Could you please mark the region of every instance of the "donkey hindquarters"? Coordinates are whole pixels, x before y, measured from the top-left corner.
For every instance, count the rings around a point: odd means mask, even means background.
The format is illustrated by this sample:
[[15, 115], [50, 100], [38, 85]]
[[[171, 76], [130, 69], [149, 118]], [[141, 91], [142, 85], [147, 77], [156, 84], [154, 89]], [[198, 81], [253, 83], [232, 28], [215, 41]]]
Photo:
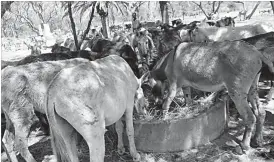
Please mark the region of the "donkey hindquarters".
[[[258, 73], [262, 66], [262, 55], [256, 48], [242, 41], [226, 41], [222, 42], [198, 43], [181, 43], [176, 49], [175, 53], [169, 55], [167, 64], [165, 70], [169, 83], [169, 94], [163, 106], [163, 110], [168, 110], [173, 98], [175, 97], [176, 91], [179, 87], [188, 86], [199, 90], [211, 92], [218, 91], [224, 88], [226, 88], [237, 109], [244, 120], [245, 127], [245, 131], [243, 139], [240, 145], [244, 151], [249, 149], [253, 130], [257, 119], [257, 127], [254, 138], [257, 138], [254, 141], [261, 145], [262, 141], [262, 130], [265, 114], [264, 110], [258, 106], [258, 101], [252, 101], [259, 98], [257, 96], [257, 83], [259, 75]], [[248, 103], [248, 99], [252, 100], [251, 102], [254, 110], [252, 111]]]
[[75, 142], [75, 134], [80, 133], [87, 143], [89, 148], [90, 158], [90, 162], [104, 162], [105, 146], [104, 139], [105, 127], [118, 121], [125, 112], [127, 129], [130, 146], [130, 152], [134, 160], [139, 160], [141, 156], [137, 153], [134, 141], [134, 136], [133, 121], [132, 117], [134, 104], [134, 99], [136, 91], [139, 85], [137, 79], [128, 64], [123, 59], [118, 56], [112, 55], [89, 63], [85, 63], [75, 67], [63, 69], [53, 80], [48, 90], [47, 109], [47, 115], [51, 129], [52, 142], [52, 146], [58, 161], [78, 162], [78, 160]]

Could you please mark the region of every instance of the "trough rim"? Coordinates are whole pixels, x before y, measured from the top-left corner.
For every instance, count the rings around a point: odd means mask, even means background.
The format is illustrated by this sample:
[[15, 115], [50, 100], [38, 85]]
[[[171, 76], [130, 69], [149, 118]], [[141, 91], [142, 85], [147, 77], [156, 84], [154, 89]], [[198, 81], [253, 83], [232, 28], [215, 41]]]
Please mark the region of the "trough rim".
[[205, 116], [206, 115], [207, 115], [213, 111], [217, 111], [215, 110], [221, 107], [216, 106], [216, 105], [224, 103], [226, 107], [227, 110], [228, 108], [226, 102], [229, 100], [226, 98], [223, 99], [219, 99], [208, 108], [207, 109], [206, 111], [203, 111], [199, 114], [195, 116], [193, 116], [186, 118], [180, 117], [174, 120], [151, 120], [146, 122], [146, 120], [134, 120], [133, 123], [136, 124], [166, 124], [177, 123], [179, 121], [186, 120], [190, 120]]

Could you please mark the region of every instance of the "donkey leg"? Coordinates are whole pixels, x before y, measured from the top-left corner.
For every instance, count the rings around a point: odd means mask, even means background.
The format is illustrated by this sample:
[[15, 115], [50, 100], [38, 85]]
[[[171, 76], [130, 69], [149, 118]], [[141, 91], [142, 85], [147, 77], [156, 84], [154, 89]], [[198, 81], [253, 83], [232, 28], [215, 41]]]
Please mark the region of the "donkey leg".
[[259, 98], [257, 90], [257, 81], [255, 81], [252, 85], [249, 91], [248, 97], [250, 102], [252, 106], [253, 112], [256, 118], [256, 125], [255, 134], [251, 141], [251, 145], [256, 147], [258, 146], [262, 146], [263, 142], [263, 135], [262, 135], [264, 120], [265, 122], [265, 117], [266, 113], [264, 109], [260, 106], [259, 102]]
[[88, 145], [89, 149], [90, 158], [90, 162], [103, 162], [104, 160], [105, 151], [105, 147], [104, 134], [105, 130], [101, 125], [95, 124], [97, 125], [88, 126], [90, 125], [83, 125], [81, 128], [77, 129], [86, 141]]
[[274, 82], [273, 84], [274, 81], [270, 81], [270, 89], [266, 99], [268, 103], [270, 101], [271, 101], [274, 96], [273, 97], [274, 93]]
[[115, 123], [115, 126], [118, 138], [118, 147], [117, 145], [118, 152], [120, 155], [124, 154], [125, 150], [123, 140], [123, 128], [124, 130], [123, 125], [123, 123], [121, 119], [119, 120]]
[[38, 118], [41, 125], [42, 130], [44, 131], [45, 135], [50, 135], [49, 124], [47, 120], [46, 115], [41, 113], [37, 111], [35, 113]]
[[31, 125], [31, 123], [26, 124], [25, 122], [24, 125], [25, 126], [20, 126], [17, 124], [15, 124], [15, 138], [16, 150], [17, 148], [23, 158], [27, 161], [30, 162], [36, 162], [36, 161], [30, 152], [28, 148], [28, 137]]
[[252, 111], [251, 110], [247, 101], [247, 94], [246, 94], [243, 92], [238, 92], [236, 91], [240, 89], [239, 88], [235, 88], [233, 92], [233, 90], [228, 90], [231, 98], [234, 102], [238, 111], [243, 119], [244, 121], [245, 127], [245, 131], [242, 142], [240, 143], [240, 147], [241, 145], [243, 151], [245, 151], [249, 149], [250, 147], [250, 142], [253, 130], [255, 125], [256, 119]]
[[139, 153], [137, 152], [134, 139], [134, 135], [133, 118], [133, 108], [131, 108], [126, 110], [126, 116], [125, 114], [126, 120], [126, 128], [129, 144], [130, 153], [132, 156], [134, 161], [139, 161], [141, 158]]
[[6, 147], [6, 153], [8, 157], [10, 157], [11, 162], [18, 162], [15, 151], [14, 150], [14, 143], [15, 143], [14, 139], [15, 139], [13, 127], [11, 121], [7, 115], [5, 113], [6, 123], [6, 129], [4, 133], [4, 135], [2, 141], [5, 146], [3, 147]]
[[168, 95], [163, 105], [164, 115], [165, 117], [169, 109], [169, 107], [172, 101], [176, 95], [177, 86], [176, 82], [172, 82], [169, 87], [169, 90]]
[[12, 106], [11, 110], [15, 110], [11, 113], [10, 118], [11, 120], [14, 125], [15, 135], [15, 143], [16, 147], [15, 147], [20, 153], [23, 158], [28, 162], [36, 162], [36, 161], [28, 149], [28, 138], [30, 131], [31, 126], [34, 122], [35, 118], [36, 117], [34, 112], [33, 105], [28, 101], [24, 95], [18, 95], [17, 100], [17, 101], [12, 103], [11, 108]]
[[190, 105], [192, 101], [191, 96], [191, 87], [186, 87], [183, 89], [186, 102], [186, 105]]
[[20, 153], [21, 155], [26, 161], [31, 162], [36, 162], [36, 161], [30, 152], [28, 148], [28, 136], [30, 132], [30, 128], [32, 124], [32, 122], [22, 119], [25, 121], [19, 120], [14, 123], [15, 135], [15, 140], [16, 148]]

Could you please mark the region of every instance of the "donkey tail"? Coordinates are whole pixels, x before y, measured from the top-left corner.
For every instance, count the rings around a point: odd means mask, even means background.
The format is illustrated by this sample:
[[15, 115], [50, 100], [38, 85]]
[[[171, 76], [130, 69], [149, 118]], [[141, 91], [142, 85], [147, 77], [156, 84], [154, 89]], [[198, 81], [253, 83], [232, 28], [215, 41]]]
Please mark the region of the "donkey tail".
[[262, 62], [268, 66], [269, 70], [273, 75], [274, 73], [274, 67], [272, 61], [269, 60], [263, 53], [264, 52], [259, 52], [261, 53], [260, 57], [261, 57]]
[[[56, 160], [59, 162], [73, 162], [73, 161], [68, 154], [67, 149], [67, 147], [72, 147], [66, 145], [64, 138], [61, 133], [62, 129], [65, 129], [64, 123], [68, 121], [64, 120], [61, 116], [59, 116], [55, 109], [55, 103], [53, 102], [49, 102], [49, 98], [48, 100], [47, 105], [48, 106], [46, 110], [47, 111], [47, 115], [50, 127], [51, 137], [51, 144], [53, 151], [54, 155], [56, 156]], [[69, 140], [76, 140], [76, 138], [72, 138]], [[76, 143], [72, 141], [71, 143]]]

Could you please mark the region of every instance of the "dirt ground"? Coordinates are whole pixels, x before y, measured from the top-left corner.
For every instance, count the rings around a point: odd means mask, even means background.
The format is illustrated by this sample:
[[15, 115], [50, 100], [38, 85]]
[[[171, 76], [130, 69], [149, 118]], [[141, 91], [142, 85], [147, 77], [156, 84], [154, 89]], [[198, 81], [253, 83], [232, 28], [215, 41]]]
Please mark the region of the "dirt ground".
[[[264, 138], [264, 143], [263, 147], [254, 149], [253, 148], [244, 155], [237, 155], [234, 151], [238, 140], [242, 138], [244, 128], [241, 119], [235, 117], [235, 115], [231, 114], [227, 130], [217, 139], [206, 145], [180, 152], [168, 153], [148, 153], [140, 152], [142, 158], [141, 162], [194, 162], [198, 161], [205, 162], [226, 162], [230, 161], [237, 162], [274, 162], [274, 99], [267, 105], [262, 104], [265, 108], [267, 110], [266, 119], [263, 132]], [[117, 144], [117, 136], [114, 131], [114, 127], [111, 125], [105, 135], [106, 149], [105, 158], [105, 162], [131, 162], [132, 159], [128, 151], [123, 155], [119, 155], [116, 148]], [[52, 150], [50, 144], [50, 137], [40, 137], [42, 136], [30, 139], [29, 143], [33, 143], [39, 139], [43, 138], [41, 141], [29, 147], [30, 151], [38, 162], [42, 161], [45, 155], [52, 155]], [[14, 52], [2, 51], [2, 60], [16, 60], [30, 54], [30, 51], [25, 50], [23, 51], [12, 51]], [[89, 162], [88, 147], [83, 141], [80, 145], [79, 156], [82, 162]], [[239, 26], [247, 24], [259, 23], [262, 17], [258, 16], [251, 19], [253, 20], [242, 22], [236, 22]], [[272, 16], [264, 16], [265, 20], [260, 22], [271, 23], [274, 28], [274, 17]], [[19, 162], [25, 161], [19, 156]], [[263, 102], [263, 97], [265, 92], [264, 90], [261, 95]], [[2, 153], [2, 159], [6, 156]], [[33, 131], [31, 135], [36, 135]]]
[[[213, 161], [218, 162], [267, 162], [274, 161], [274, 100], [272, 100], [271, 103], [266, 106], [266, 121], [264, 127], [263, 133], [264, 137], [264, 143], [263, 147], [254, 149], [254, 147], [244, 155], [237, 155], [235, 152], [235, 146], [237, 145], [237, 141], [242, 138], [244, 128], [241, 119], [236, 119], [235, 117], [236, 115], [231, 114], [227, 129], [220, 137], [210, 143], [199, 147], [184, 151], [180, 152], [168, 153], [148, 153], [140, 152], [142, 158], [141, 162], [197, 162], [195, 161], [209, 162]], [[132, 162], [132, 159], [128, 151], [123, 155], [119, 155], [116, 148], [117, 144], [117, 136], [112, 125], [111, 125], [105, 135], [106, 149], [105, 158], [105, 162]], [[34, 156], [37, 161], [42, 161], [45, 155], [52, 155], [52, 150], [50, 146], [50, 137], [44, 137], [41, 141], [29, 147], [30, 151]], [[85, 162], [89, 161], [88, 147], [84, 141], [81, 141], [79, 148], [79, 156], [81, 161]], [[38, 140], [38, 138], [41, 139], [42, 137], [31, 138], [29, 142], [33, 142]], [[24, 160], [19, 156], [19, 162], [24, 162]]]

